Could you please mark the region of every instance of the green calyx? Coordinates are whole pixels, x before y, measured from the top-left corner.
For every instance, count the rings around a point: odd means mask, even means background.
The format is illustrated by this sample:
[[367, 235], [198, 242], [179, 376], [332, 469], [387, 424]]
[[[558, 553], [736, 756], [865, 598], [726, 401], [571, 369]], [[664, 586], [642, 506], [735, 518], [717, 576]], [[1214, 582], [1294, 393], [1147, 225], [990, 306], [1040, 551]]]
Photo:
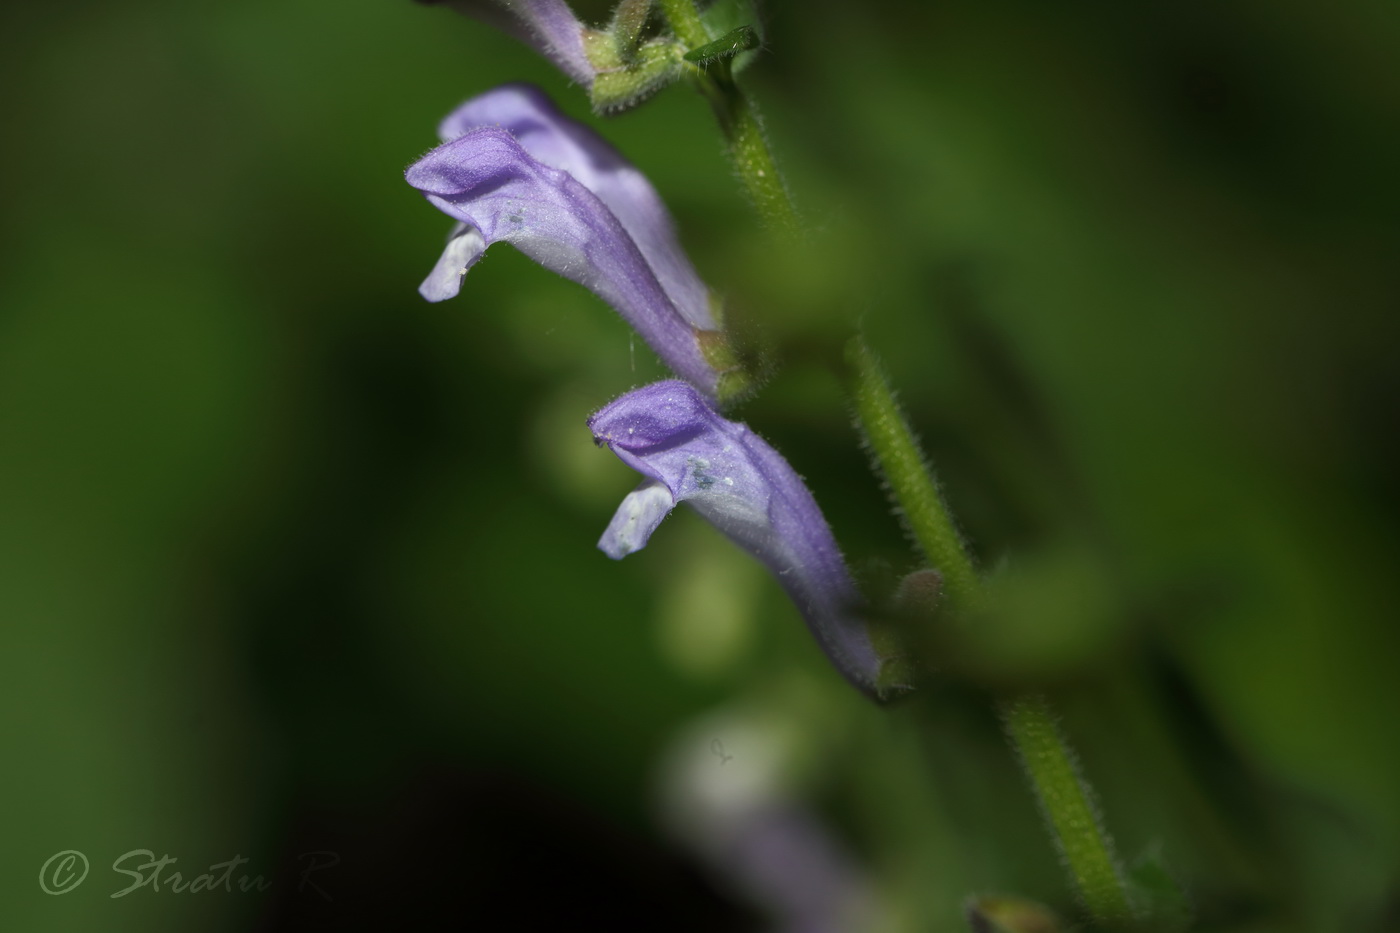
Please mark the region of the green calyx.
[[703, 359], [718, 373], [716, 394], [717, 400], [722, 406], [745, 396], [755, 387], [753, 380], [724, 331], [696, 329], [695, 334]]
[[646, 17], [615, 18], [613, 26], [616, 31], [590, 30], [584, 33], [585, 52], [596, 72], [590, 92], [592, 106], [598, 113], [615, 112], [635, 106], [679, 76], [683, 63], [683, 48], [667, 35], [640, 42], [641, 30]]

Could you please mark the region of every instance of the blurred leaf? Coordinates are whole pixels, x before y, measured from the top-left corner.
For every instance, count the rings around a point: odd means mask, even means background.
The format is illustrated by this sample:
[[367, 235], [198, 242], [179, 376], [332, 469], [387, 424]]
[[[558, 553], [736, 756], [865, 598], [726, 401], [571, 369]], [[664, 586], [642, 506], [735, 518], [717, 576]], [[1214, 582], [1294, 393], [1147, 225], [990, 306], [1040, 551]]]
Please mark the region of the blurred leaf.
[[1169, 871], [1159, 846], [1151, 846], [1131, 864], [1127, 879], [1137, 907], [1146, 918], [1148, 928], [1159, 933], [1182, 933], [1192, 925], [1192, 911], [1184, 891]]

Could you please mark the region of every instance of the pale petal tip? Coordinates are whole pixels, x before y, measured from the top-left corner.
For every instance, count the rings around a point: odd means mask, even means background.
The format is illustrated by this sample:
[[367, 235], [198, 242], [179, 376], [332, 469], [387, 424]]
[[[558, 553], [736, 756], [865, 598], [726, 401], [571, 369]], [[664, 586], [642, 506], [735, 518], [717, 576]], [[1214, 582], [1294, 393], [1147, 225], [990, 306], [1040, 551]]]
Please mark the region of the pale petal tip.
[[674, 507], [675, 501], [670, 491], [664, 484], [649, 480], [638, 487], [625, 497], [598, 543], [598, 547], [609, 557], [616, 560], [643, 548], [659, 524]]
[[430, 302], [440, 302], [459, 294], [461, 279], [480, 257], [486, 248], [486, 244], [479, 231], [471, 227], [465, 227], [450, 239], [434, 268], [419, 287], [419, 293]]

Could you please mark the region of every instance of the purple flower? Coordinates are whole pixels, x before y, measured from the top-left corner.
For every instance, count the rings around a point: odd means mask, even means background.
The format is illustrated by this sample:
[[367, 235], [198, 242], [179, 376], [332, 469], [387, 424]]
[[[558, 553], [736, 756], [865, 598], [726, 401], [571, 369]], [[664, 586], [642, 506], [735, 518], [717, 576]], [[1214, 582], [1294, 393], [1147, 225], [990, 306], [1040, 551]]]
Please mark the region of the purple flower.
[[803, 614], [814, 636], [840, 672], [857, 688], [874, 698], [884, 698], [879, 681], [882, 664], [860, 612], [860, 597], [829, 528], [810, 492], [785, 458], [743, 424], [723, 419], [690, 385], [671, 379], [635, 389], [601, 409], [588, 420], [596, 442], [610, 448], [621, 460], [646, 478], [625, 498], [598, 544], [607, 555], [617, 560], [643, 547], [655, 529], [678, 502], [686, 501], [718, 529], [772, 570]]
[[586, 28], [564, 0], [420, 0], [420, 2], [439, 4], [450, 7], [468, 16], [487, 22], [534, 47], [558, 66], [568, 77], [586, 86], [591, 86], [596, 70], [586, 54], [584, 40]]
[[437, 207], [459, 222], [439, 261], [419, 290], [430, 302], [457, 295], [461, 279], [492, 242], [508, 241], [542, 265], [586, 287], [614, 307], [641, 335], [665, 363], [712, 398], [726, 397], [739, 390], [742, 377], [717, 326], [714, 300], [679, 247], [668, 212], [645, 177], [590, 129], [560, 114], [539, 90], [523, 85], [506, 85], [467, 102], [443, 121], [438, 132], [446, 141], [407, 169], [406, 179]]

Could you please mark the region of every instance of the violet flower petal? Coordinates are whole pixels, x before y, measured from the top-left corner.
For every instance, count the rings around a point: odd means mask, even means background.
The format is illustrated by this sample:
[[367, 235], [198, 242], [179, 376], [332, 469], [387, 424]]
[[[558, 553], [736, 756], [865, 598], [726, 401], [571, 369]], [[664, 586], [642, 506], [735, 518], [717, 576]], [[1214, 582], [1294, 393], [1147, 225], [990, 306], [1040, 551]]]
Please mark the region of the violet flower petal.
[[505, 127], [479, 127], [431, 151], [407, 170], [405, 178], [438, 208], [465, 225], [420, 290], [431, 301], [455, 295], [453, 275], [460, 279], [488, 245], [505, 240], [552, 271], [585, 286], [617, 310], [672, 370], [714, 398], [718, 391], [720, 374], [705, 358], [696, 330], [679, 312], [631, 236], [599, 197], [565, 171], [536, 161]]
[[586, 55], [583, 39], [585, 27], [564, 0], [419, 0], [425, 3], [448, 6], [467, 16], [483, 21], [527, 43], [547, 57], [571, 79], [590, 87], [597, 72]]
[[674, 504], [685, 501], [732, 540], [765, 564], [777, 577], [804, 616], [814, 636], [840, 672], [863, 693], [881, 699], [877, 684], [882, 664], [859, 612], [860, 598], [832, 534], [812, 494], [784, 458], [745, 425], [722, 418], [692, 386], [670, 379], [631, 391], [594, 414], [588, 422], [597, 443], [609, 447], [623, 462], [647, 478], [621, 505], [598, 545], [615, 560], [641, 548]]
[[526, 83], [503, 85], [467, 101], [441, 122], [438, 131], [445, 143], [480, 127], [498, 125], [509, 131], [531, 157], [548, 166], [566, 171], [606, 205], [636, 244], [669, 298], [689, 325], [702, 330], [719, 329], [711, 309], [710, 293], [681, 249], [670, 214], [646, 177], [591, 128], [562, 114], [542, 91]]

